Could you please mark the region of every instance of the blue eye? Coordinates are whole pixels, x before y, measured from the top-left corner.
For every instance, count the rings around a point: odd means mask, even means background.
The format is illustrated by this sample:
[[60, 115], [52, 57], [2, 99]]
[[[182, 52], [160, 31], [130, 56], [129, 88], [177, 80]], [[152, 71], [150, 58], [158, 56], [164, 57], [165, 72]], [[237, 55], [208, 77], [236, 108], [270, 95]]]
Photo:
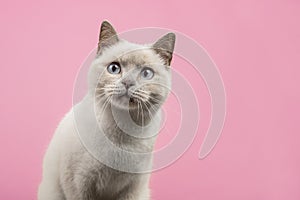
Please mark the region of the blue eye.
[[119, 63], [117, 62], [112, 62], [112, 63], [108, 65], [107, 70], [109, 73], [114, 74], [119, 74], [121, 72], [121, 68]]
[[152, 69], [148, 68], [144, 68], [141, 72], [141, 77], [148, 80], [152, 78], [153, 78], [154, 74], [154, 71]]

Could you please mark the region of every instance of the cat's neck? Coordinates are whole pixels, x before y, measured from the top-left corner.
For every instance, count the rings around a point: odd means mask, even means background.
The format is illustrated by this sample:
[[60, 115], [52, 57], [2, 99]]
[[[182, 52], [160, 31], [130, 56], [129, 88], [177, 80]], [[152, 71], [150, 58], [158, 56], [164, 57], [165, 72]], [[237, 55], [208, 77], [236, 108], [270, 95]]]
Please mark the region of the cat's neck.
[[152, 110], [152, 112], [145, 110], [127, 110], [114, 107], [110, 104], [104, 105], [104, 103], [98, 102], [94, 104], [98, 106], [95, 107], [95, 112], [97, 116], [98, 123], [104, 131], [106, 135], [107, 135], [111, 138], [118, 138], [122, 137], [126, 141], [127, 138], [129, 140], [134, 139], [149, 138], [156, 135], [158, 131], [160, 124], [160, 110]]

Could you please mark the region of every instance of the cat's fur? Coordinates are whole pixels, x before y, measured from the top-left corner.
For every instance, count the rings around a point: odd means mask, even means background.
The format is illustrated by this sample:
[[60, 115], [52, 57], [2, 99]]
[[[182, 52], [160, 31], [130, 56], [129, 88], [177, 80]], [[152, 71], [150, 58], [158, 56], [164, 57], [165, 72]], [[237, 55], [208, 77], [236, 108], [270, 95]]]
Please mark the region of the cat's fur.
[[[147, 95], [146, 101], [154, 105], [150, 115], [148, 114], [145, 106], [140, 106], [144, 111], [144, 115], [137, 114], [137, 109], [135, 106], [136, 101], [129, 103], [130, 109], [130, 114], [136, 123], [143, 126], [150, 123], [150, 117], [159, 121], [160, 119], [160, 107], [167, 97], [169, 90], [156, 84], [151, 84], [150, 80], [140, 80], [138, 72], [145, 66], [152, 68], [154, 72], [153, 81], [169, 87], [171, 86], [171, 75], [170, 64], [174, 47], [175, 36], [172, 32], [159, 39], [154, 45], [141, 45], [130, 43], [119, 38], [111, 25], [106, 21], [101, 24], [97, 56], [91, 66], [88, 77], [89, 85], [88, 93], [82, 101], [71, 109], [61, 122], [54, 135], [44, 158], [43, 169], [43, 178], [39, 187], [38, 196], [38, 200], [146, 200], [150, 199], [150, 194], [148, 186], [150, 175], [149, 173], [133, 173], [123, 172], [109, 167], [95, 159], [83, 145], [78, 133], [77, 122], [87, 129], [79, 134], [87, 138], [94, 137], [89, 130], [94, 117], [94, 111], [103, 113], [102, 118], [96, 118], [96, 121], [104, 128], [105, 136], [111, 140], [113, 144], [124, 149], [136, 152], [152, 152], [155, 140], [155, 136], [144, 139], [140, 139], [133, 136], [129, 135], [116, 126], [111, 108], [114, 107], [118, 115], [122, 116], [124, 109], [123, 101], [127, 100], [118, 99], [116, 104], [110, 103], [106, 108], [101, 110], [108, 95], [107, 93], [100, 93], [100, 99], [96, 98], [98, 94], [97, 91], [105, 91], [107, 85], [115, 84], [120, 89], [122, 80], [131, 79], [136, 86], [140, 86]], [[107, 73], [107, 67], [110, 63], [116, 61], [120, 62], [122, 73], [117, 75]], [[114, 150], [106, 149], [101, 149], [101, 142], [96, 146], [117, 162], [123, 160], [129, 160], [132, 158], [125, 157], [112, 156]], [[158, 124], [154, 124], [144, 129], [143, 135], [152, 134], [157, 128]], [[147, 169], [151, 168], [152, 158], [150, 158], [140, 161]], [[78, 111], [80, 116], [79, 119], [75, 119], [74, 110]], [[151, 102], [152, 97], [157, 100]], [[136, 165], [137, 169], [141, 165]]]

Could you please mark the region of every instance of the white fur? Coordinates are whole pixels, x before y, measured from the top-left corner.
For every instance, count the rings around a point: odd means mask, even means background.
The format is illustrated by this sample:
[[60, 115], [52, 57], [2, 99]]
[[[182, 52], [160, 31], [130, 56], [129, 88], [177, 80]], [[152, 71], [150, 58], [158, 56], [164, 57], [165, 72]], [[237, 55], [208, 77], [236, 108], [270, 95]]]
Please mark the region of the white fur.
[[[133, 174], [116, 171], [105, 165], [100, 163], [86, 150], [82, 144], [77, 131], [76, 122], [74, 115], [75, 108], [82, 114], [79, 120], [81, 120], [88, 124], [92, 119], [94, 114], [86, 110], [93, 110], [94, 101], [93, 94], [100, 74], [104, 73], [105, 67], [110, 62], [117, 56], [121, 56], [130, 51], [147, 47], [147, 45], [142, 46], [122, 41], [116, 45], [107, 50], [103, 51], [102, 55], [93, 62], [89, 74], [89, 91], [85, 98], [66, 115], [59, 125], [51, 141], [44, 158], [43, 169], [43, 179], [39, 187], [38, 196], [38, 200], [77, 200], [94, 199], [94, 196], [88, 197], [83, 195], [94, 195], [89, 191], [85, 191], [95, 187], [95, 191], [102, 194], [103, 199], [132, 200], [146, 200], [150, 198], [150, 194], [148, 186], [150, 174]], [[137, 52], [140, 55], [149, 61], [147, 62], [163, 64], [162, 59], [153, 51], [149, 49], [144, 49]], [[152, 138], [143, 143], [132, 140], [132, 144], [124, 144], [125, 148], [134, 149], [142, 146], [152, 148], [156, 138]], [[164, 84], [170, 85], [171, 80], [169, 72], [162, 69], [157, 73], [164, 78]], [[113, 123], [109, 114], [105, 112], [105, 117], [98, 123], [102, 123], [108, 126]], [[151, 127], [145, 131], [151, 132], [158, 127]], [[146, 162], [147, 165], [151, 166], [151, 159]], [[168, 91], [162, 91], [163, 95], [167, 96]], [[92, 137], [87, 130], [85, 136]], [[160, 119], [159, 111], [155, 117]], [[89, 129], [90, 124], [85, 128]], [[91, 185], [88, 184], [91, 179]], [[122, 158], [116, 158], [121, 160]]]

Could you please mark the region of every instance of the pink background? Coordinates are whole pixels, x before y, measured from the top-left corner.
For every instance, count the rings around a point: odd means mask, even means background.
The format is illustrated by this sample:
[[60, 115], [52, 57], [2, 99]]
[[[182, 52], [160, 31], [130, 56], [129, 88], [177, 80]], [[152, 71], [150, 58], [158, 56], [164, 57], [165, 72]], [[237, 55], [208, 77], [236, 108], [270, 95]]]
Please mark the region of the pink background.
[[[155, 26], [173, 29], [188, 35], [204, 46], [219, 67], [227, 92], [227, 117], [222, 136], [212, 153], [205, 160], [198, 160], [198, 152], [208, 125], [209, 113], [209, 100], [204, 85], [198, 88], [203, 91], [203, 100], [200, 107], [204, 117], [199, 129], [199, 133], [191, 147], [175, 164], [153, 174], [151, 184], [154, 199], [187, 199], [196, 200], [200, 199], [261, 200], [300, 200], [300, 129], [299, 125], [300, 101], [299, 79], [300, 69], [300, 2], [295, 0], [277, 1], [186, 1], [182, 2], [170, 1], [122, 1], [122, 3], [111, 1], [9, 1], [0, 2], [0, 45], [1, 64], [0, 71], [1, 90], [0, 111], [0, 200], [36, 199], [37, 186], [41, 178], [41, 168], [43, 153], [59, 121], [72, 105], [72, 95], [73, 83], [80, 65], [87, 55], [96, 46], [100, 22], [105, 19], [109, 20], [119, 32], [139, 27]], [[163, 143], [165, 138], [161, 138], [159, 142]]]

